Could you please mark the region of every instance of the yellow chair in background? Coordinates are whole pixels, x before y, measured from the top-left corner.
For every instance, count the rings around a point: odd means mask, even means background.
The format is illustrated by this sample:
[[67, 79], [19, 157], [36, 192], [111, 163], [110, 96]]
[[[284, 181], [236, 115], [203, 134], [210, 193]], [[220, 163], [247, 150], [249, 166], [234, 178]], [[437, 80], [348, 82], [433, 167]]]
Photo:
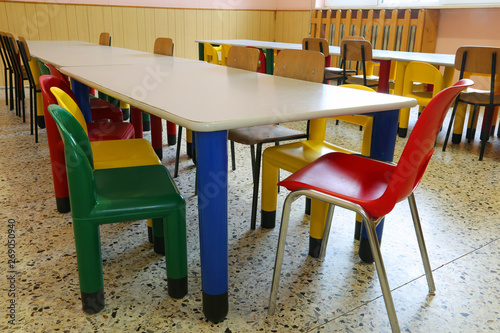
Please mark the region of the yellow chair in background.
[[204, 61], [215, 64], [219, 65], [220, 64], [219, 55], [218, 53], [222, 51], [222, 46], [220, 46], [216, 47], [209, 43], [204, 43]]
[[[325, 141], [326, 137], [326, 132], [327, 118], [310, 120], [309, 140], [275, 146], [267, 148], [263, 153], [262, 172], [261, 225], [268, 228], [274, 227], [275, 222], [278, 188], [277, 184], [279, 180], [279, 168], [291, 172], [295, 172], [324, 155], [331, 152], [359, 153]], [[327, 210], [328, 205], [317, 200], [313, 200], [311, 204], [311, 241], [322, 239]], [[351, 122], [355, 121], [364, 127], [363, 138], [362, 154], [369, 155], [372, 130], [372, 126], [373, 118], [368, 116], [347, 116], [346, 118]], [[373, 92], [375, 91], [368, 87], [359, 85], [349, 85], [346, 87], [365, 90]], [[319, 249], [318, 245], [309, 248]], [[337, 117], [333, 119], [341, 119], [345, 117]], [[316, 253], [310, 255], [317, 257]]]
[[[419, 115], [435, 95], [445, 88], [444, 79], [439, 69], [434, 66], [427, 63], [419, 62], [410, 62], [406, 67], [404, 75], [402, 96], [410, 97], [416, 99], [419, 106]], [[400, 137], [406, 137], [408, 128], [410, 109], [406, 108], [400, 110], [398, 133]], [[427, 85], [433, 85], [432, 92], [426, 89]]]

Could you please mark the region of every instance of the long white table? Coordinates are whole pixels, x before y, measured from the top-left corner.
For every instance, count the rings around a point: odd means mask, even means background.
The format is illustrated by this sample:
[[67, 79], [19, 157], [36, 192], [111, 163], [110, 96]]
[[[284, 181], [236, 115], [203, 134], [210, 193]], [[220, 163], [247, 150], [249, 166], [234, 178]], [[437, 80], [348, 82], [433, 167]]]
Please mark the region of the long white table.
[[[455, 54], [449, 54], [413, 52], [381, 50], [373, 49], [373, 59], [382, 62], [389, 62], [389, 66], [384, 63], [384, 70], [390, 69], [390, 61], [396, 61], [406, 63], [413, 61], [419, 61], [428, 63], [437, 66], [441, 66], [445, 67], [444, 77], [449, 87], [453, 78], [455, 61]], [[293, 43], [271, 42], [247, 39], [228, 39], [206, 40], [201, 39], [195, 41], [198, 43], [200, 51], [200, 59], [202, 59], [203, 51], [203, 43], [208, 43], [216, 45], [225, 44], [244, 47], [249, 46], [271, 51], [276, 50], [283, 50], [287, 49], [302, 50], [302, 44]], [[268, 66], [267, 71], [271, 75], [273, 63], [272, 59], [274, 52], [266, 52], [266, 57], [271, 60], [267, 62]], [[329, 49], [330, 55], [336, 56], [340, 56], [340, 47], [336, 46], [330, 45]], [[388, 73], [384, 73], [381, 67], [381, 82]], [[405, 65], [400, 69], [404, 71]], [[399, 90], [395, 89], [397, 95]]]
[[[83, 93], [91, 86], [119, 99], [138, 106], [147, 112], [179, 124], [196, 132], [195, 141], [197, 149], [198, 199], [203, 302], [204, 312], [208, 319], [218, 323], [228, 314], [228, 239], [227, 174], [228, 170], [227, 149], [227, 130], [238, 127], [277, 123], [351, 114], [374, 113], [373, 137], [378, 136], [378, 144], [372, 144], [373, 156], [386, 160], [392, 160], [396, 135], [398, 109], [417, 105], [414, 99], [342, 88], [245, 71], [195, 61], [182, 61], [175, 57], [173, 61], [110, 65], [62, 66], [60, 70], [79, 82]], [[50, 55], [45, 56], [53, 61]]]

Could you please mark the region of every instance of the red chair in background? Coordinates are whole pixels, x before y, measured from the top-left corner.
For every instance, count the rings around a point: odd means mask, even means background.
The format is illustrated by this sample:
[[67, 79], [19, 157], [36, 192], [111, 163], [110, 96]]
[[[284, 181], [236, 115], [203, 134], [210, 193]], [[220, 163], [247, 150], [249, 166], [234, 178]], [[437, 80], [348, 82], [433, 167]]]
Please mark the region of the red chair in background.
[[397, 164], [383, 162], [358, 155], [339, 153], [331, 153], [324, 156], [288, 177], [278, 184], [292, 191], [287, 197], [284, 206], [279, 240], [269, 304], [269, 314], [273, 314], [276, 307], [276, 300], [284, 252], [285, 241], [292, 202], [303, 195], [326, 202], [329, 206], [320, 256], [324, 257], [335, 205], [354, 211], [363, 217], [363, 225], [366, 230], [377, 271], [392, 331], [399, 332], [399, 325], [388, 281], [382, 259], [380, 245], [377, 238], [376, 227], [383, 217], [392, 211], [396, 203], [408, 198], [430, 294], [434, 295], [435, 287], [413, 192], [418, 186], [433, 153], [436, 138], [451, 104], [461, 91], [473, 84], [472, 80], [462, 80], [453, 86], [442, 91], [429, 103], [420, 116], [412, 132]]
[[[122, 110], [118, 107], [110, 103], [105, 100], [96, 98], [90, 100], [91, 113], [92, 121], [99, 121], [108, 119], [112, 122], [123, 122], [123, 114]], [[70, 82], [67, 76], [63, 74], [52, 65], [50, 64], [45, 64], [49, 70], [52, 76], [57, 78], [68, 86], [70, 86]]]

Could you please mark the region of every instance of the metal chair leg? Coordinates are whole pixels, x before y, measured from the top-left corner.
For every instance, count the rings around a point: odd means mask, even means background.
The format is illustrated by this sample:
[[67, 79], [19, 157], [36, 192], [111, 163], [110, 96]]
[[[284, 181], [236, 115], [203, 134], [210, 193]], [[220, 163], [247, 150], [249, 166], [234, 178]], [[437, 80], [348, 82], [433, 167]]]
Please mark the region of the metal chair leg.
[[325, 258], [328, 241], [332, 223], [335, 206], [335, 205], [328, 203], [328, 208], [325, 226], [320, 250], [319, 259], [323, 259]]
[[182, 126], [178, 126], [178, 136], [177, 140], [176, 157], [175, 164], [174, 177], [175, 179], [178, 175], [179, 165], [180, 152], [181, 146], [182, 128], [183, 128]]
[[380, 248], [377, 237], [376, 230], [376, 226], [379, 220], [383, 218], [383, 216], [376, 221], [367, 220], [366, 215], [363, 218], [368, 235], [369, 241], [379, 280], [385, 304], [391, 327], [392, 332], [400, 332], [399, 325], [395, 309], [392, 297], [391, 292], [381, 254]]
[[281, 226], [280, 227], [280, 232], [276, 256], [271, 291], [269, 300], [268, 313], [269, 315], [273, 315], [276, 309], [277, 295], [279, 286], [279, 282], [284, 254], [284, 250], [291, 209], [291, 204], [300, 196], [293, 192], [287, 196], [287, 197], [284, 203]]
[[446, 147], [448, 142], [452, 126], [453, 126], [453, 120], [454, 120], [458, 104], [458, 102], [455, 102], [452, 113], [450, 119], [449, 125], [447, 131], [443, 145], [442, 151], [446, 151]]
[[232, 165], [232, 169], [233, 171], [236, 170], [235, 157], [235, 145], [234, 141], [230, 141], [231, 160]]
[[432, 271], [427, 252], [423, 234], [420, 221], [417, 206], [413, 192], [408, 198], [408, 200], [411, 212], [414, 225], [419, 247], [421, 255], [429, 289], [429, 294], [434, 295], [436, 289], [435, 286]]
[[259, 187], [260, 175], [260, 168], [262, 156], [262, 142], [257, 145], [257, 151], [255, 157], [256, 158], [255, 163], [253, 177], [253, 189], [252, 200], [251, 223], [251, 228], [253, 231], [256, 227], [256, 220], [258, 200]]

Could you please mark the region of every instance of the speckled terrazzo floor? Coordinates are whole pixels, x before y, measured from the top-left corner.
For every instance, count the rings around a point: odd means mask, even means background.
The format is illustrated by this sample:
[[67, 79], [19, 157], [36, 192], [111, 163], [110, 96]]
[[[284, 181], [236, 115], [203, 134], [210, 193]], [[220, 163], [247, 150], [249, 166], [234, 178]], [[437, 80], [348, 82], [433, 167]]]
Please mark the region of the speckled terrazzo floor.
[[[183, 151], [179, 177], [175, 180], [187, 201], [188, 237], [189, 294], [179, 301], [167, 296], [164, 258], [156, 254], [148, 242], [144, 221], [102, 226], [101, 230], [106, 299], [106, 309], [95, 315], [86, 315], [81, 309], [70, 214], [56, 212], [45, 129], [40, 131], [40, 143], [36, 144], [29, 134], [29, 126], [7, 109], [0, 89], [0, 210], [1, 232], [0, 266], [3, 273], [0, 282], [0, 329], [4, 332], [365, 332], [388, 332], [389, 325], [374, 266], [361, 263], [357, 255], [357, 244], [353, 239], [353, 214], [337, 208], [325, 262], [307, 256], [308, 238], [308, 221], [299, 202], [295, 206], [290, 227], [279, 293], [278, 309], [273, 317], [266, 316], [278, 230], [250, 229], [251, 182], [248, 147], [237, 146], [237, 171], [229, 171], [229, 315], [223, 322], [215, 324], [206, 321], [202, 313], [196, 198], [194, 194], [194, 167]], [[429, 297], [407, 203], [400, 204], [386, 219], [382, 250], [401, 328], [405, 332], [500, 332], [500, 163], [500, 139], [493, 137], [487, 147], [484, 161], [478, 162], [479, 141], [450, 146], [447, 152], [440, 151], [445, 133], [441, 133], [437, 141], [437, 149], [416, 196], [437, 288], [436, 296]], [[356, 126], [345, 124], [329, 126], [328, 140], [359, 149], [360, 132]], [[7, 241], [9, 228], [15, 231], [15, 265], [10, 268]], [[174, 147], [165, 146], [163, 163], [173, 172]], [[8, 323], [9, 305], [15, 301], [15, 324]], [[407, 139], [398, 139], [396, 153], [398, 157]], [[279, 203], [283, 202], [286, 191], [281, 191]]]

